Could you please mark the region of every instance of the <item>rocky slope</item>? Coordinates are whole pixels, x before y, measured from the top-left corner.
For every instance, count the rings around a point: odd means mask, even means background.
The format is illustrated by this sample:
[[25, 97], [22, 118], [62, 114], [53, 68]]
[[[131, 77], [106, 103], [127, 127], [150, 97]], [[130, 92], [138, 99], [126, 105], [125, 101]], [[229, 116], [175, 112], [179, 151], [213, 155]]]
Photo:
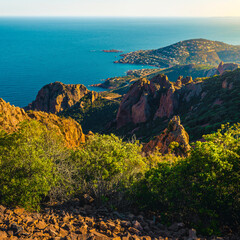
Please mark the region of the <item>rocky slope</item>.
[[12, 132], [17, 130], [19, 123], [25, 120], [32, 120], [30, 119], [36, 120], [42, 123], [59, 134], [63, 136], [66, 141], [66, 146], [71, 148], [80, 146], [81, 144], [85, 142], [85, 135], [83, 134], [81, 126], [77, 122], [70, 118], [66, 119], [67, 118], [61, 118], [53, 114], [37, 111], [32, 111], [26, 112], [22, 109], [14, 106], [7, 103], [2, 99], [0, 99], [0, 128], [8, 132]]
[[189, 240], [204, 240], [217, 239], [222, 240], [226, 239], [238, 240], [237, 236], [228, 236], [225, 238], [219, 238], [211, 237], [207, 238], [197, 235], [196, 230], [189, 228], [183, 223], [174, 223], [168, 226], [162, 224], [160, 216], [140, 214], [133, 214], [129, 212], [125, 213], [114, 212], [105, 207], [98, 208], [92, 204], [82, 203], [77, 199], [64, 205], [46, 206], [40, 213], [32, 212], [28, 212], [21, 208], [10, 209], [0, 205], [0, 240], [34, 239], [49, 240], [85, 240], [89, 239], [96, 240], [174, 240], [178, 239]]
[[167, 128], [161, 133], [162, 134], [155, 137], [155, 138], [144, 145], [143, 150], [144, 152], [148, 154], [155, 151], [157, 148], [160, 153], [165, 154], [172, 152], [172, 150], [170, 147], [170, 143], [175, 142], [179, 144], [174, 150], [174, 153], [179, 156], [185, 156], [187, 155], [189, 150], [190, 150], [189, 140], [189, 136], [182, 125], [181, 125], [179, 116], [174, 116], [170, 121]]
[[190, 77], [184, 78], [180, 77], [175, 83], [168, 80], [167, 76], [163, 75], [157, 75], [150, 80], [142, 79], [134, 83], [127, 94], [123, 98], [120, 105], [116, 119], [116, 127], [121, 133], [121, 135], [135, 134], [139, 137], [143, 136], [147, 138], [158, 135], [166, 126], [169, 119], [174, 115], [179, 115], [185, 128], [190, 135], [190, 140], [199, 139], [204, 134], [214, 131], [223, 124], [228, 122], [233, 123], [238, 122], [240, 117], [239, 108], [240, 110], [240, 68], [233, 71], [228, 71], [219, 76], [215, 76], [210, 78], [198, 78], [194, 80]]
[[117, 127], [118, 129], [130, 123], [136, 124], [140, 123], [144, 123], [152, 119], [167, 117], [168, 118], [172, 116], [178, 107], [178, 94], [174, 92], [179, 90], [184, 85], [192, 82], [192, 78], [186, 79], [181, 78], [175, 83], [169, 82], [167, 75], [157, 75], [149, 81], [145, 78], [141, 79], [132, 85], [129, 91], [123, 98], [118, 111], [116, 119]]
[[84, 85], [80, 84], [64, 84], [60, 82], [55, 82], [49, 84], [45, 86], [39, 91], [37, 95], [36, 100], [29, 104], [25, 109], [26, 110], [31, 110], [42, 111], [55, 114], [60, 112], [72, 106], [78, 102], [83, 97], [88, 94], [91, 94], [93, 102], [97, 95], [99, 95], [95, 92], [92, 92], [87, 89]]
[[184, 64], [209, 64], [214, 66], [218, 64], [222, 61], [229, 62], [240, 62], [240, 46], [229, 45], [221, 42], [216, 41], [212, 41], [204, 39], [194, 39], [190, 40], [182, 41], [172, 45], [154, 50], [142, 50], [121, 55], [123, 58], [115, 62], [118, 63], [124, 63], [133, 64], [150, 65], [160, 67], [170, 67], [175, 65]]

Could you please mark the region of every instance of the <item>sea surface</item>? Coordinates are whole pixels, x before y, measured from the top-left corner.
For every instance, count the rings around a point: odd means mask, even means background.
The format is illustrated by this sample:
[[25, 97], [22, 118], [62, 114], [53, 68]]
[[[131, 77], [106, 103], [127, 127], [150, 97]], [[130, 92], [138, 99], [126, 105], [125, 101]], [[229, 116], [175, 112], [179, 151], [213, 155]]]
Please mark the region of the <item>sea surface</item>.
[[59, 81], [68, 84], [74, 84], [81, 83], [93, 90], [101, 90], [89, 87], [90, 84], [98, 83], [102, 80], [110, 77], [126, 75], [126, 70], [146, 68], [142, 66], [119, 64], [112, 63], [119, 58], [120, 53], [105, 53], [100, 50], [107, 49], [116, 49], [121, 50], [125, 53], [141, 49], [154, 49], [166, 46], [182, 40], [197, 38], [205, 38], [211, 40], [217, 40], [232, 44], [240, 45], [240, 18], [0, 18], [0, 97], [14, 105], [22, 107], [34, 100], [40, 88], [49, 83]]

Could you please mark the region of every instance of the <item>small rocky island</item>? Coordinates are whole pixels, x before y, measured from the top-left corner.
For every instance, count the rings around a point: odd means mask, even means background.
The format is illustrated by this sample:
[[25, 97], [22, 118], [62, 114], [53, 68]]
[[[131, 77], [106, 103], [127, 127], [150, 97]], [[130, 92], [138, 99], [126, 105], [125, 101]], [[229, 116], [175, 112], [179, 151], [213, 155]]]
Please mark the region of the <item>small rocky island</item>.
[[115, 49], [111, 49], [109, 50], [102, 50], [102, 52], [109, 53], [123, 53], [123, 51]]

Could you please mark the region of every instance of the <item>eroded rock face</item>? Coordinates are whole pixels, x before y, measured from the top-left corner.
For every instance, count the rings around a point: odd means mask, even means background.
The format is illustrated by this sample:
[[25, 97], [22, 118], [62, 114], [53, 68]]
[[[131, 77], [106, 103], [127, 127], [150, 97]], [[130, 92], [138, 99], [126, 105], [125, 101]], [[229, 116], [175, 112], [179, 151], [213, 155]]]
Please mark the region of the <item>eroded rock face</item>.
[[84, 135], [82, 130], [81, 125], [71, 118], [67, 118], [67, 119], [59, 117], [58, 116], [54, 114], [36, 111], [29, 111], [28, 116], [32, 119], [36, 120], [42, 123], [48, 127], [50, 129], [52, 129], [60, 135], [63, 135], [64, 138], [66, 143], [66, 146], [70, 148], [78, 147], [83, 143], [85, 142], [85, 135]]
[[238, 64], [234, 63], [227, 63], [221, 62], [218, 67], [217, 70], [218, 74], [222, 75], [225, 71], [231, 71], [236, 70], [239, 66]]
[[[55, 114], [60, 112], [67, 108], [68, 108], [79, 102], [80, 99], [91, 92], [84, 85], [80, 84], [64, 84], [60, 82], [55, 82], [49, 84], [45, 86], [39, 91], [35, 101], [34, 101], [28, 105], [25, 109], [26, 110], [31, 110], [42, 111]], [[96, 96], [93, 93], [92, 96]]]
[[[117, 128], [121, 128], [121, 127], [126, 125], [129, 123], [134, 122], [135, 124], [140, 122], [144, 122], [148, 120], [149, 114], [148, 103], [147, 105], [148, 100], [145, 98], [148, 98], [148, 93], [150, 92], [150, 88], [149, 87], [150, 83], [149, 81], [145, 79], [141, 79], [132, 85], [129, 91], [124, 97], [120, 105], [117, 115], [116, 119], [117, 121]], [[134, 117], [133, 115], [134, 112]]]
[[85, 136], [80, 125], [74, 120], [70, 118], [68, 119], [61, 118], [55, 115], [44, 112], [40, 112], [34, 111], [25, 112], [24, 109], [19, 108], [14, 106], [7, 103], [2, 99], [0, 99], [0, 128], [8, 132], [13, 132], [17, 130], [19, 123], [25, 120], [32, 120], [30, 119], [36, 120], [46, 125], [49, 129], [53, 130], [60, 135], [64, 135], [63, 136], [66, 142], [66, 146], [71, 148], [80, 146], [85, 140]]
[[[167, 76], [162, 74], [158, 74], [149, 81], [145, 79], [142, 79], [136, 82], [131, 86], [130, 90], [123, 98], [120, 105], [116, 119], [117, 127], [118, 129], [131, 124], [127, 129], [136, 129], [139, 127], [138, 123], [151, 123], [158, 119], [164, 120], [169, 119], [175, 115], [181, 115], [181, 110], [191, 112], [194, 104], [196, 110], [197, 104], [201, 104], [204, 97], [206, 96], [208, 89], [204, 89], [206, 84], [204, 79], [198, 78], [193, 80], [192, 77], [179, 77], [176, 82], [170, 82]], [[227, 79], [222, 80], [222, 88], [226, 88], [230, 90], [236, 86]], [[232, 64], [223, 64], [218, 68], [226, 70], [236, 65]], [[192, 104], [192, 106], [188, 105]]]
[[11, 103], [7, 103], [2, 99], [0, 98], [0, 128], [8, 132], [12, 132], [16, 130], [17, 130], [19, 122], [21, 122], [25, 120], [29, 120], [30, 118], [22, 108], [16, 107], [12, 105], [9, 104]]
[[178, 96], [175, 92], [175, 88], [173, 83], [168, 80], [167, 76], [163, 75], [157, 75], [149, 81], [145, 79], [141, 79], [132, 85], [129, 92], [124, 96], [120, 105], [116, 119], [118, 129], [130, 123], [136, 124], [140, 123], [144, 123], [151, 119], [155, 118], [169, 117], [173, 115], [175, 109], [178, 105]]
[[176, 142], [180, 145], [174, 151], [176, 155], [185, 156], [186, 156], [188, 152], [190, 149], [189, 140], [189, 136], [182, 125], [181, 124], [179, 116], [174, 116], [170, 121], [167, 128], [158, 136], [143, 146], [143, 151], [148, 154], [155, 151], [158, 147], [159, 152], [163, 153], [161, 154], [166, 154], [170, 152], [171, 151], [170, 146], [171, 142]]
[[210, 77], [216, 75], [221, 75], [226, 71], [233, 71], [237, 69], [238, 67], [239, 69], [239, 64], [233, 63], [224, 63], [222, 60], [217, 68], [214, 68], [212, 69], [207, 73], [207, 77]]
[[177, 99], [175, 93], [174, 95], [175, 89], [172, 85], [166, 92], [165, 94], [161, 94], [160, 100], [159, 107], [156, 112], [154, 118], [154, 119], [159, 118], [167, 117], [168, 118], [174, 113], [174, 109], [177, 107], [178, 103]]

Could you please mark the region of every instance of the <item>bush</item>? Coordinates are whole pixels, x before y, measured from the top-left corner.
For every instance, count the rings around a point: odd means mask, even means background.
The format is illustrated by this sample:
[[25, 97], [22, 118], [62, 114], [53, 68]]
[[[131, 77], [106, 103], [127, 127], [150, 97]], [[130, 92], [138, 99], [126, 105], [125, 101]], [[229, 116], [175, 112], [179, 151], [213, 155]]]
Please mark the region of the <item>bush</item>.
[[131, 143], [124, 142], [119, 138], [113, 135], [99, 135], [97, 134], [90, 137], [83, 150], [80, 150], [73, 153], [72, 162], [76, 169], [75, 181], [78, 188], [77, 193], [87, 193], [94, 197], [97, 201], [99, 203], [109, 200], [113, 201], [118, 206], [126, 194], [124, 194], [143, 171], [145, 167], [144, 159], [141, 155], [141, 147], [137, 142]]
[[167, 217], [171, 221], [184, 221], [193, 224], [203, 233], [210, 235], [219, 231], [219, 227], [225, 224], [237, 227], [240, 222], [240, 193], [239, 189], [240, 183], [240, 123], [232, 127], [224, 126], [216, 133], [204, 136], [206, 142], [196, 142], [189, 157], [185, 159], [180, 159], [177, 161], [165, 161], [158, 163], [158, 166], [146, 172], [144, 179], [139, 182], [135, 187], [136, 195], [136, 200], [141, 207], [161, 212], [163, 217]]
[[57, 169], [55, 163], [62, 157], [62, 153], [64, 148], [62, 140], [56, 135], [50, 131], [43, 125], [36, 121], [29, 121], [21, 123], [19, 131], [9, 134], [0, 131], [0, 200], [3, 204], [15, 206], [17, 205], [32, 209], [39, 207], [39, 204], [44, 197], [47, 196], [52, 187], [55, 186], [58, 180], [57, 173]]

